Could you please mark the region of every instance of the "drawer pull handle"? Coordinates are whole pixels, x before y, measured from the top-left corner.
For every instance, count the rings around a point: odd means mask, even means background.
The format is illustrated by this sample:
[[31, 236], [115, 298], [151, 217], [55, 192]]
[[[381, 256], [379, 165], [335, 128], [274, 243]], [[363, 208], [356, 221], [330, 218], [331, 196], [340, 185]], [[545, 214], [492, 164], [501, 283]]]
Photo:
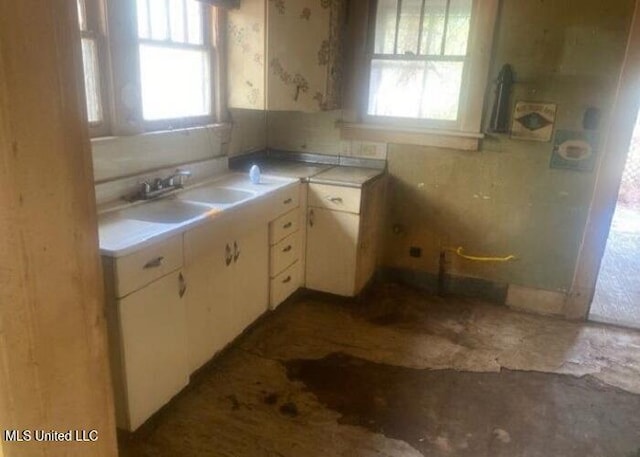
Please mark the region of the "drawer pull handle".
[[160, 256], [147, 262], [144, 266], [143, 268], [145, 269], [149, 269], [156, 268], [161, 266], [164, 260], [164, 256]]
[[233, 257], [233, 255], [231, 251], [231, 246], [230, 248], [229, 244], [226, 244], [225, 251], [225, 262], [226, 266], [228, 266], [232, 263]]
[[292, 203], [293, 202], [292, 198], [289, 198], [285, 200], [284, 199], [283, 204], [287, 205]]
[[330, 196], [326, 199], [333, 203], [340, 204], [344, 203], [343, 202], [343, 199], [340, 197], [332, 197]]
[[289, 222], [283, 225], [283, 229], [288, 229], [292, 227], [292, 222]]
[[180, 273], [179, 276], [179, 298], [183, 298], [187, 290], [187, 284], [185, 279], [182, 273]]
[[314, 225], [314, 212], [312, 208], [309, 213], [309, 215], [308, 219], [310, 227], [313, 227]]
[[286, 278], [281, 282], [284, 284], [291, 282], [292, 278], [291, 276], [287, 276], [287, 278]]
[[283, 249], [282, 252], [290, 252], [292, 250], [292, 246], [290, 245], [289, 245]]
[[240, 256], [240, 251], [237, 242], [234, 242], [234, 252], [233, 259], [234, 263], [238, 261], [238, 259]]

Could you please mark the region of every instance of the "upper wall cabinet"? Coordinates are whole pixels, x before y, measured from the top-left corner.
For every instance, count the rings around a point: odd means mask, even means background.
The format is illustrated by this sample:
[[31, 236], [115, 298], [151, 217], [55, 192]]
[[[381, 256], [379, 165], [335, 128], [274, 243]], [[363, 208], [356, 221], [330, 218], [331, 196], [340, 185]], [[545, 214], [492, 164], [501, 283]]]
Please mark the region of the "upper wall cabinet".
[[346, 0], [242, 0], [240, 8], [229, 12], [227, 29], [229, 106], [235, 108], [314, 112], [341, 108], [343, 42], [346, 19]]

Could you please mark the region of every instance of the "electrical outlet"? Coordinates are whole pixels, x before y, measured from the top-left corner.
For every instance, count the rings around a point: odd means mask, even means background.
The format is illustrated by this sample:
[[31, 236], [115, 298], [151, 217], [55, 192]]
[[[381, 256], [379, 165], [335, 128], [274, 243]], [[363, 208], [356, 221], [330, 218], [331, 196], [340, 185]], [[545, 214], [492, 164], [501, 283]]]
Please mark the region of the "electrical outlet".
[[419, 247], [410, 247], [409, 251], [409, 255], [414, 258], [420, 258], [422, 255], [422, 249]]

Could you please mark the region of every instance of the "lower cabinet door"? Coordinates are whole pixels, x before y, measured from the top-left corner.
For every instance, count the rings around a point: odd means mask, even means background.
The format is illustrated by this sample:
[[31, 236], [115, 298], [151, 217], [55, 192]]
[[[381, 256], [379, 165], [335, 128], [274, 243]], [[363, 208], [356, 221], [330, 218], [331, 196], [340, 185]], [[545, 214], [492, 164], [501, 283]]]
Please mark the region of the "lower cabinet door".
[[123, 428], [133, 431], [137, 428], [188, 384], [189, 375], [187, 363], [186, 332], [186, 318], [184, 300], [187, 286], [181, 271], [175, 271], [118, 301], [123, 371], [125, 384], [128, 424], [118, 424]]
[[355, 292], [355, 282], [359, 227], [359, 215], [345, 212], [309, 207], [307, 217], [306, 280], [306, 288], [346, 296], [353, 296]]
[[214, 222], [200, 226], [185, 233], [185, 272], [189, 287], [186, 295], [187, 305], [188, 352], [190, 372], [194, 372], [208, 361], [234, 338], [232, 307], [233, 251], [233, 243], [229, 241], [231, 231], [230, 226], [223, 221]]
[[[268, 309], [269, 291], [269, 233], [267, 224], [257, 224], [250, 230], [239, 236], [234, 242], [234, 267], [232, 285], [232, 318], [236, 336], [241, 333]], [[247, 221], [249, 227], [251, 222]]]

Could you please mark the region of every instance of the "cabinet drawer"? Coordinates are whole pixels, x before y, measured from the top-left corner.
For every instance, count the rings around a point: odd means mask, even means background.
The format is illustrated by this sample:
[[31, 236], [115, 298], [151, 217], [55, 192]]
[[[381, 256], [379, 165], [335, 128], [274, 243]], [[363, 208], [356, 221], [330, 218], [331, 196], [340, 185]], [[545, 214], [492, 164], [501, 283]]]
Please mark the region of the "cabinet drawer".
[[277, 192], [273, 198], [272, 209], [272, 219], [280, 216], [299, 206], [300, 194], [300, 184]]
[[270, 305], [272, 309], [276, 307], [281, 303], [300, 287], [301, 279], [301, 266], [300, 262], [296, 262], [281, 273], [270, 280]]
[[300, 210], [297, 208], [281, 216], [270, 223], [270, 245], [274, 245], [292, 233], [298, 231], [300, 219]]
[[270, 277], [273, 277], [277, 275], [300, 258], [300, 232], [296, 231], [271, 247], [270, 258]]
[[115, 291], [117, 297], [123, 297], [136, 290], [165, 275], [182, 267], [183, 261], [182, 234], [142, 249], [132, 254], [115, 260], [114, 274], [115, 280]]
[[309, 188], [308, 202], [310, 206], [348, 212], [359, 214], [361, 203], [361, 189], [357, 188], [310, 183]]

